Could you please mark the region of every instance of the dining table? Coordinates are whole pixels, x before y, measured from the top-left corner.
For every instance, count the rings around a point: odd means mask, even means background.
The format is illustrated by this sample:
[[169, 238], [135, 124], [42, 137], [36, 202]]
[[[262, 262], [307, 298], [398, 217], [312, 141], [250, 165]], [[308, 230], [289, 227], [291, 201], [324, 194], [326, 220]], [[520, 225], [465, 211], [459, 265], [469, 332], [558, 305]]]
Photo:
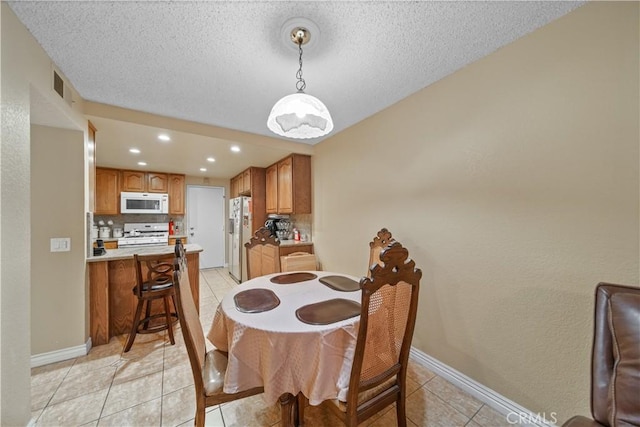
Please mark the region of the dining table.
[[361, 295], [358, 277], [328, 271], [305, 271], [307, 272], [277, 273], [258, 277], [244, 282], [226, 294], [218, 306], [207, 337], [217, 349], [228, 353], [228, 363], [224, 381], [224, 393], [235, 393], [255, 387], [264, 387], [264, 402], [281, 404], [282, 426], [289, 426], [298, 424], [296, 398], [300, 393], [306, 397], [310, 405], [318, 405], [325, 400], [334, 399], [346, 400], [352, 363], [358, 332]]

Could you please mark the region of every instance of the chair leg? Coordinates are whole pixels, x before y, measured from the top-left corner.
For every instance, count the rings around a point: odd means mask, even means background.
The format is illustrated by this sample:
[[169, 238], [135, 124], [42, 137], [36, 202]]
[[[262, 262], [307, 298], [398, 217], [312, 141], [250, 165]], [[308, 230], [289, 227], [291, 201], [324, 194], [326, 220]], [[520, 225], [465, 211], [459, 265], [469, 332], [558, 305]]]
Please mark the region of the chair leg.
[[144, 299], [139, 299], [134, 316], [132, 324], [132, 328], [131, 330], [126, 344], [124, 350], [125, 353], [128, 352], [131, 348], [135, 339], [140, 322], [140, 318], [144, 303]]
[[407, 424], [406, 419], [406, 410], [405, 399], [403, 394], [400, 394], [396, 402], [397, 422], [398, 427], [406, 427]]
[[197, 408], [196, 409], [195, 420], [194, 425], [197, 427], [204, 427], [205, 423], [205, 416], [206, 416], [205, 412], [206, 406], [205, 408], [204, 402], [200, 402], [199, 399], [196, 403]]
[[165, 316], [167, 324], [168, 332], [171, 344], [174, 345], [175, 341], [173, 331], [173, 325], [170, 307], [169, 301], [169, 297], [167, 296], [163, 298], [164, 302], [165, 312]]
[[297, 396], [297, 400], [298, 426], [304, 426], [304, 413], [305, 407], [307, 404], [307, 399], [301, 391]]
[[[146, 319], [150, 319], [151, 313], [151, 309], [152, 301], [154, 300], [148, 300], [147, 303], [146, 307], [145, 316]], [[146, 330], [148, 329], [150, 321], [148, 321], [143, 324], [143, 329]]]

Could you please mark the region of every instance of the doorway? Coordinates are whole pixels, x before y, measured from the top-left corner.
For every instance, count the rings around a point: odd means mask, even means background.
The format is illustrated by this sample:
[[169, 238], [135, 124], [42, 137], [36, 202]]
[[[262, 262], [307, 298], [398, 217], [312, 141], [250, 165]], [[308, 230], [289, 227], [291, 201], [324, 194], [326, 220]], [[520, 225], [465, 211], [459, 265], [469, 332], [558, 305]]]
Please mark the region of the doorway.
[[200, 268], [203, 269], [224, 266], [225, 258], [225, 218], [224, 187], [215, 187], [187, 185], [187, 225], [188, 243], [196, 243], [204, 249], [200, 254]]

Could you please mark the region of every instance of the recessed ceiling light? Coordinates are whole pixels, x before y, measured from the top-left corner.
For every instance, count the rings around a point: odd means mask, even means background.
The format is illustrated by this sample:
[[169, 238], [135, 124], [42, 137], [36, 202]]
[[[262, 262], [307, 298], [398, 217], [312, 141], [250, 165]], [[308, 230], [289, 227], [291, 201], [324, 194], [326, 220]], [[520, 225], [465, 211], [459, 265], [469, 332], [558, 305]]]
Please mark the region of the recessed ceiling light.
[[201, 172], [206, 172], [207, 170], [207, 169], [203, 167], [201, 168], [200, 169]]
[[236, 152], [240, 152], [240, 147], [235, 145], [230, 147], [231, 151]]
[[131, 148], [130, 150], [129, 148], [129, 152], [136, 154], [139, 154], [141, 151], [139, 149], [135, 148]]
[[138, 162], [138, 165], [142, 166], [146, 166], [147, 164], [146, 162], [140, 161], [142, 162]]
[[215, 162], [215, 158], [211, 157], [208, 157], [206, 160], [209, 162]]
[[171, 139], [169, 135], [165, 134], [159, 134], [158, 137], [159, 140], [164, 141], [170, 141]]

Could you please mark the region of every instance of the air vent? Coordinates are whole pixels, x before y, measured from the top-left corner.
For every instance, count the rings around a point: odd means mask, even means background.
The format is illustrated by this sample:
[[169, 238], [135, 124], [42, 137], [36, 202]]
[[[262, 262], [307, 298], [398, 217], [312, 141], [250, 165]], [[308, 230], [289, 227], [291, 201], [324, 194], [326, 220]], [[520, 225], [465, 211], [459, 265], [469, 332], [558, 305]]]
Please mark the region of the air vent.
[[72, 105], [73, 101], [73, 97], [70, 86], [66, 85], [64, 80], [60, 74], [59, 74], [55, 68], [51, 71], [53, 71], [53, 88], [56, 93], [70, 106]]
[[60, 97], [64, 98], [64, 82], [63, 80], [54, 69], [53, 74], [53, 87], [56, 93], [58, 93]]

